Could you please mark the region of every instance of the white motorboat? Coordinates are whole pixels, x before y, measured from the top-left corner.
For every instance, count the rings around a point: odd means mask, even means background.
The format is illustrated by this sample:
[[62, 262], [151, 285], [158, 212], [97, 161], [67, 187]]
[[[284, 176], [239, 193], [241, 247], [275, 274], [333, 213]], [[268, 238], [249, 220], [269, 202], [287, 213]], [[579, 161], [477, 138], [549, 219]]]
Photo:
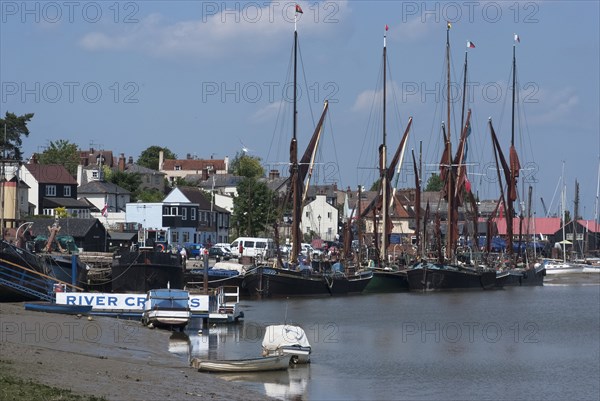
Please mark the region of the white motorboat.
[[262, 343], [263, 351], [263, 356], [267, 357], [277, 355], [286, 355], [292, 358], [290, 362], [295, 364], [302, 363], [306, 363], [310, 362], [311, 346], [303, 329], [297, 326], [291, 325], [273, 325], [265, 327], [265, 335]]
[[191, 319], [191, 311], [189, 305], [189, 292], [185, 290], [168, 288], [166, 289], [158, 289], [148, 291], [142, 318], [142, 324], [147, 325], [170, 327], [177, 327], [181, 330], [188, 324]]

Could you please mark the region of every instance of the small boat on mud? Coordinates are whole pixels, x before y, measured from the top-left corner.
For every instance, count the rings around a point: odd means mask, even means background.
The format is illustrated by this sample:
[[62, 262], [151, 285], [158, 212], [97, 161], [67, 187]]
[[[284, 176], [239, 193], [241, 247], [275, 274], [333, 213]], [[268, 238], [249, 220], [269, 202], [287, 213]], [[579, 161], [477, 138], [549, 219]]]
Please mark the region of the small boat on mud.
[[262, 371], [285, 370], [289, 368], [291, 357], [291, 355], [281, 355], [257, 358], [233, 360], [202, 360], [198, 358], [194, 358], [191, 363], [192, 366], [202, 372], [227, 373], [242, 372], [257, 372]]
[[189, 305], [189, 292], [185, 290], [173, 289], [168, 288], [166, 289], [158, 289], [148, 291], [147, 297], [144, 310], [142, 317], [142, 324], [147, 325], [152, 325], [156, 327], [179, 327], [181, 331], [188, 324], [191, 319], [191, 311]]

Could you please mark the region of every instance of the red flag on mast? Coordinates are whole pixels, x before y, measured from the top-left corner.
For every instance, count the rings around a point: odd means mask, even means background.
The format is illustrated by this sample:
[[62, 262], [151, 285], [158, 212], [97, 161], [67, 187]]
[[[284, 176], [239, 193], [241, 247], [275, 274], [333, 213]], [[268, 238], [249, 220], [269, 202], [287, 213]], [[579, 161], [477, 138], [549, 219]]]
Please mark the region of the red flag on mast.
[[296, 4], [295, 9], [296, 13], [304, 14], [303, 13], [303, 11], [301, 7], [299, 6], [301, 5]]

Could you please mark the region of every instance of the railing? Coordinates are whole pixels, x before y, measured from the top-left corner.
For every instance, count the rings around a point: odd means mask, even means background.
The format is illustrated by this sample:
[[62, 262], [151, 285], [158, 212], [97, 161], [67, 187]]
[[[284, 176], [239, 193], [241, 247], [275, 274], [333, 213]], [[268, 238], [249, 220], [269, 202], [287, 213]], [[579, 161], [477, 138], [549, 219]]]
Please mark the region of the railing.
[[29, 268], [19, 265], [7, 260], [0, 258], [0, 284], [12, 289], [16, 292], [46, 301], [54, 301], [53, 292], [54, 284], [60, 284], [72, 291], [78, 290], [82, 291], [83, 289], [66, 282], [57, 279]]

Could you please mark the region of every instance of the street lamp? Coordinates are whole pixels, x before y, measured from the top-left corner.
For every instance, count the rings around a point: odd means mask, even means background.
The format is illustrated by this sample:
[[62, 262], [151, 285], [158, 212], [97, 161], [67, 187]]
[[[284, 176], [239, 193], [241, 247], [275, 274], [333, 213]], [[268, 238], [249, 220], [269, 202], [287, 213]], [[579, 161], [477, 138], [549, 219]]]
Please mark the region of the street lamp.
[[320, 240], [321, 237], [321, 218], [320, 213], [317, 218], [318, 218], [319, 229], [318, 234]]

